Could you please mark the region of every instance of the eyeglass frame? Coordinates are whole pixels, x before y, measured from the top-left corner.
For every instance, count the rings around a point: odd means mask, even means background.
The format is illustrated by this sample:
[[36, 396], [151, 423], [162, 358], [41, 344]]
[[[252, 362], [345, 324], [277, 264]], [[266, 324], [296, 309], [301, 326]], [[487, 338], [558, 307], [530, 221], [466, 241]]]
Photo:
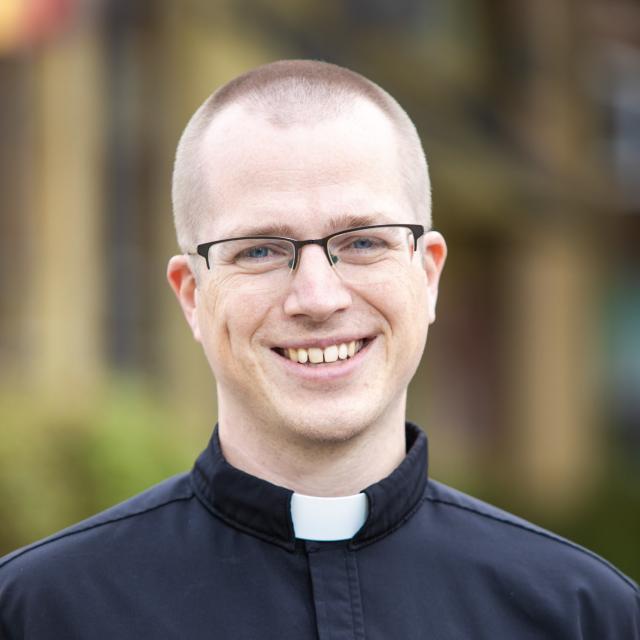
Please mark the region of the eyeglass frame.
[[263, 240], [278, 240], [290, 242], [294, 248], [293, 264], [290, 268], [291, 271], [295, 271], [298, 265], [300, 258], [300, 251], [304, 246], [314, 244], [322, 247], [331, 267], [335, 267], [335, 264], [329, 251], [328, 244], [332, 238], [347, 233], [370, 229], [386, 227], [402, 227], [407, 228], [412, 232], [414, 240], [414, 249], [417, 248], [419, 238], [424, 235], [426, 230], [424, 225], [405, 223], [391, 223], [389, 224], [368, 225], [350, 228], [332, 233], [322, 238], [316, 239], [297, 240], [292, 238], [277, 236], [271, 236], [255, 235], [227, 238], [199, 244], [196, 247], [196, 252], [188, 252], [187, 255], [199, 255], [205, 259], [208, 270], [211, 270], [209, 258], [209, 251], [212, 246], [231, 241], [256, 239]]

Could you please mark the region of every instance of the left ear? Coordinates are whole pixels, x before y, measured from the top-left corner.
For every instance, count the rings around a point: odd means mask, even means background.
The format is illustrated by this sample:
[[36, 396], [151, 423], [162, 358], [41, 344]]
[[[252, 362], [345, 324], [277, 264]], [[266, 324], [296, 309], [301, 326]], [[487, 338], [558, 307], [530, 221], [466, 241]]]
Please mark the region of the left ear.
[[424, 235], [423, 246], [423, 266], [427, 276], [428, 298], [428, 316], [430, 324], [434, 322], [436, 317], [436, 305], [438, 293], [439, 280], [443, 269], [447, 254], [447, 247], [443, 236], [438, 231], [429, 231]]

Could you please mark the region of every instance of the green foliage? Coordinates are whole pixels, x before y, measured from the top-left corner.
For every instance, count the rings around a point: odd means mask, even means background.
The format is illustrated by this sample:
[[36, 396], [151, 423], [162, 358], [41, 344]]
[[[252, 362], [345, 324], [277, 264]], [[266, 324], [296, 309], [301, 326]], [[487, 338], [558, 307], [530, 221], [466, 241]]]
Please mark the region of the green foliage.
[[[558, 523], [557, 532], [594, 551], [605, 558], [636, 581], [640, 581], [640, 484], [638, 480], [640, 470], [636, 461], [628, 460], [624, 454], [613, 449], [609, 461], [606, 483], [599, 486], [583, 509], [570, 518]], [[548, 523], [552, 528], [554, 523]]]
[[159, 403], [151, 394], [138, 387], [128, 386], [106, 393], [103, 397], [85, 408], [55, 408], [41, 406], [32, 398], [0, 397], [0, 411], [2, 428], [0, 440], [0, 555], [89, 516], [127, 498], [170, 475], [189, 469], [205, 442], [184, 428], [175, 412]]

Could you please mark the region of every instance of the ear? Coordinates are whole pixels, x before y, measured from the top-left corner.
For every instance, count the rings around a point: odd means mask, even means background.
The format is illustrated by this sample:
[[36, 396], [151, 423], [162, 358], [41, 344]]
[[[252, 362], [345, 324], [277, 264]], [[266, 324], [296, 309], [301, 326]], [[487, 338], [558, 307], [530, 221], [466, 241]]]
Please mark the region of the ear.
[[436, 305], [438, 294], [439, 281], [443, 269], [447, 254], [447, 247], [443, 236], [438, 231], [430, 231], [425, 234], [423, 248], [423, 264], [427, 277], [427, 284], [429, 297], [428, 302], [429, 307], [428, 311], [429, 323], [433, 323], [436, 318]]
[[199, 342], [201, 341], [201, 335], [199, 327], [197, 309], [197, 287], [195, 275], [191, 269], [187, 255], [177, 255], [172, 257], [169, 261], [167, 269], [167, 278], [170, 285], [176, 295], [186, 319], [191, 329], [194, 339]]

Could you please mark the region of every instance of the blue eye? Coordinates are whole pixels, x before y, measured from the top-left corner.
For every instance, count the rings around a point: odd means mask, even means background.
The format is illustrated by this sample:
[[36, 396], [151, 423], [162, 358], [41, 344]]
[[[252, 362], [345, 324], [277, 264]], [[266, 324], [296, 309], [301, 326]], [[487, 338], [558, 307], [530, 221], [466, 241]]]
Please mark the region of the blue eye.
[[242, 240], [230, 244], [234, 245], [239, 244], [238, 251], [236, 251], [234, 246], [228, 248], [233, 249], [232, 253], [233, 257], [232, 262], [237, 265], [249, 269], [259, 269], [276, 268], [284, 265], [291, 260], [293, 252], [293, 247], [281, 242], [275, 241], [266, 241], [262, 238], [255, 241], [250, 240], [248, 241]]
[[265, 246], [258, 246], [250, 248], [246, 252], [246, 257], [258, 259], [265, 258], [269, 256], [269, 248]]
[[393, 240], [393, 235], [388, 230], [366, 231], [366, 235], [360, 232], [348, 232], [334, 236], [328, 247], [334, 265], [338, 260], [342, 263], [353, 265], [362, 264], [370, 264], [374, 261], [383, 259], [387, 255]]

